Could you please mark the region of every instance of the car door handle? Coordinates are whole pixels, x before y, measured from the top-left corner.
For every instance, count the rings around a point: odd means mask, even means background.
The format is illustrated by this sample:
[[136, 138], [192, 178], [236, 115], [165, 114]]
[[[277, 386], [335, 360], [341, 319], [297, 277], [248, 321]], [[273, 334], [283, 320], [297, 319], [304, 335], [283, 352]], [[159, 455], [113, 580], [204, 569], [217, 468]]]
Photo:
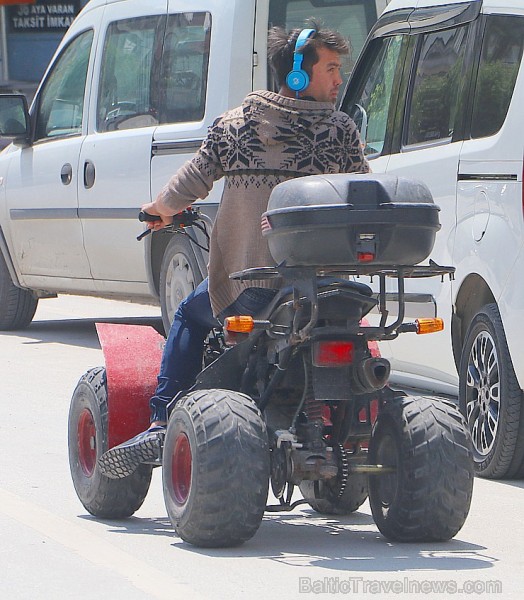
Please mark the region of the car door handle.
[[91, 161], [87, 160], [84, 164], [84, 185], [86, 189], [92, 188], [95, 182], [95, 166]]
[[71, 164], [67, 163], [65, 164], [64, 164], [61, 170], [61, 175], [60, 175], [62, 183], [65, 185], [69, 185], [71, 183], [72, 179], [72, 168]]

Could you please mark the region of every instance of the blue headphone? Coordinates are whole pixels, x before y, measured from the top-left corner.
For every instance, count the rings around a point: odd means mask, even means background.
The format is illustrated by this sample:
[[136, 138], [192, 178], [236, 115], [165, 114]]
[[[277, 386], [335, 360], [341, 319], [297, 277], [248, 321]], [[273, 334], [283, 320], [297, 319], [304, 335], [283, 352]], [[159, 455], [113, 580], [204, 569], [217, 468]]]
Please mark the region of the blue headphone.
[[309, 38], [316, 33], [316, 29], [305, 29], [300, 32], [295, 45], [293, 60], [293, 67], [286, 77], [286, 83], [288, 88], [296, 92], [298, 98], [298, 93], [306, 89], [309, 84], [309, 77], [306, 71], [302, 69], [303, 53], [299, 52], [299, 51]]

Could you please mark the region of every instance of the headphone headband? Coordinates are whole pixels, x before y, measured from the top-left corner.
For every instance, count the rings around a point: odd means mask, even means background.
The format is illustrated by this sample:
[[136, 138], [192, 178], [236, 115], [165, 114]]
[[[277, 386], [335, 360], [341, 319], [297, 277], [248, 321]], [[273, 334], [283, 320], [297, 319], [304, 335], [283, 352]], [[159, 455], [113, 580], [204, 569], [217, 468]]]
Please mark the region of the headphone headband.
[[294, 52], [297, 53], [300, 48], [304, 45], [309, 38], [310, 37], [316, 33], [316, 29], [303, 29], [300, 33], [297, 39]]
[[296, 92], [296, 96], [298, 97], [299, 93], [307, 88], [309, 84], [309, 77], [306, 71], [302, 69], [303, 53], [299, 51], [305, 44], [308, 39], [316, 33], [316, 29], [303, 29], [298, 36], [295, 46], [293, 58], [293, 67], [286, 77], [286, 85], [292, 90]]

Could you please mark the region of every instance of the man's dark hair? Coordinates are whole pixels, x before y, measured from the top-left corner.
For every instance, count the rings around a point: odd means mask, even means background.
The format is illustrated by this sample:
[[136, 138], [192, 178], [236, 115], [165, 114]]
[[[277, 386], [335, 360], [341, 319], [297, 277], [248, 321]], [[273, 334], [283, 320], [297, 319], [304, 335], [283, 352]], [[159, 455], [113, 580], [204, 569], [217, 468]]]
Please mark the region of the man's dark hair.
[[349, 54], [350, 48], [349, 42], [338, 32], [324, 28], [314, 20], [310, 20], [303, 28], [296, 28], [287, 33], [282, 27], [274, 27], [269, 30], [268, 37], [268, 60], [279, 87], [285, 84], [287, 75], [292, 69], [296, 42], [301, 31], [305, 28], [315, 29], [315, 33], [308, 39], [302, 47], [303, 59], [302, 67], [311, 78], [313, 65], [319, 61], [317, 49], [323, 47], [343, 55]]

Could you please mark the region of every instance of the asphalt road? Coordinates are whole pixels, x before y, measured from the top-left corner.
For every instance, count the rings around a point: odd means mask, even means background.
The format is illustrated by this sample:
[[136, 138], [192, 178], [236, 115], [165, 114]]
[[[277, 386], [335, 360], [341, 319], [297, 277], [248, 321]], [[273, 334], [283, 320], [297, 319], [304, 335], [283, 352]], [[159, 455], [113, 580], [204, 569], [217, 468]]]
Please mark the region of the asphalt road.
[[67, 454], [67, 420], [70, 397], [78, 379], [87, 369], [104, 363], [93, 324], [98, 320], [158, 324], [158, 308], [90, 298], [63, 297], [41, 302], [33, 324], [23, 332], [0, 333], [0, 597], [7, 600], [64, 598], [79, 600], [105, 597], [114, 600], [174, 599], [307, 598], [450, 598], [459, 595], [486, 598], [521, 599], [524, 585], [524, 520], [520, 514], [524, 503], [524, 482], [476, 480], [470, 517], [455, 539], [446, 543], [414, 544], [391, 543], [381, 536], [373, 522], [367, 503], [355, 514], [339, 519], [321, 517], [305, 507], [286, 514], [267, 514], [255, 538], [239, 548], [220, 550], [199, 550], [184, 543], [173, 533], [163, 503], [160, 474], [156, 469], [148, 497], [134, 517], [120, 521], [100, 521], [88, 515], [76, 497], [70, 478]]

